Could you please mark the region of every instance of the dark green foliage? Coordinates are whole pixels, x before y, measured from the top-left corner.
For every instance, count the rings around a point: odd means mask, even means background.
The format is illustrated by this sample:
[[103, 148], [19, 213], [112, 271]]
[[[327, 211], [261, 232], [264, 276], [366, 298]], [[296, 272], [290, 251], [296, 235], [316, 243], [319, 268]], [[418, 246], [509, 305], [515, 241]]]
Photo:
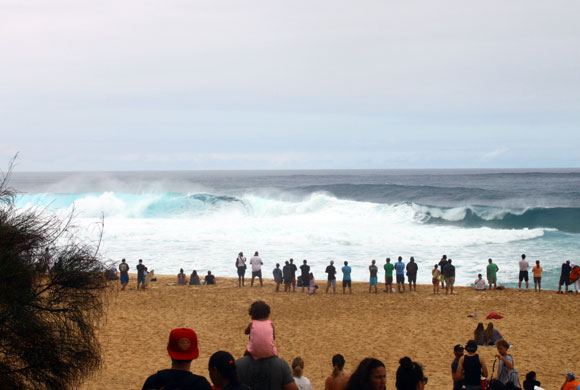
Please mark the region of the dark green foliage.
[[7, 188], [7, 174], [0, 184], [0, 389], [76, 389], [84, 378], [101, 364], [100, 348], [96, 335], [96, 330], [105, 308], [108, 295], [104, 275], [104, 267], [97, 257], [95, 248], [80, 243], [75, 239], [70, 226], [70, 218], [64, 221], [37, 211], [25, 211], [14, 208], [14, 193]]

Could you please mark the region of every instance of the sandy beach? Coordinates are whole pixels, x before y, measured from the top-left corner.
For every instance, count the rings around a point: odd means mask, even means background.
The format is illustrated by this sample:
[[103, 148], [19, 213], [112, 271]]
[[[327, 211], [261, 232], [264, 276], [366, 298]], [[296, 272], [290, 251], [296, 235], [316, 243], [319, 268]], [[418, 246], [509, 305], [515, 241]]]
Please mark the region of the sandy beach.
[[[580, 374], [580, 363], [576, 356], [575, 342], [580, 332], [578, 317], [579, 295], [562, 296], [548, 290], [540, 293], [513, 290], [476, 292], [468, 288], [457, 288], [455, 296], [432, 295], [432, 286], [417, 286], [417, 293], [393, 294], [369, 294], [367, 283], [354, 283], [352, 295], [342, 295], [341, 287], [336, 295], [275, 292], [273, 280], [265, 280], [264, 287], [237, 287], [237, 279], [217, 278], [218, 286], [176, 286], [174, 276], [160, 276], [144, 291], [136, 291], [136, 276], [132, 274], [128, 290], [115, 293], [107, 312], [107, 319], [100, 333], [104, 362], [102, 368], [86, 381], [81, 389], [140, 389], [148, 375], [171, 365], [165, 346], [170, 330], [177, 327], [191, 327], [198, 333], [200, 357], [192, 363], [192, 372], [208, 377], [207, 362], [212, 353], [219, 350], [229, 351], [237, 358], [242, 356], [248, 339], [243, 332], [249, 321], [247, 309], [254, 300], [265, 300], [272, 308], [271, 318], [276, 326], [276, 344], [281, 358], [289, 362], [298, 355], [305, 360], [305, 375], [317, 390], [324, 389], [324, 381], [332, 369], [330, 361], [333, 354], [342, 353], [346, 360], [345, 370], [350, 373], [364, 357], [375, 357], [383, 361], [387, 368], [387, 389], [395, 389], [395, 375], [399, 359], [405, 355], [423, 364], [428, 381], [427, 389], [451, 389], [450, 366], [453, 359], [452, 347], [471, 338], [478, 322], [488, 323], [484, 316], [493, 311], [503, 315], [503, 319], [492, 321], [508, 342], [514, 345], [509, 352], [513, 355], [522, 383], [527, 372], [533, 369], [545, 389], [559, 389], [568, 370]], [[485, 357], [490, 373], [496, 350], [491, 347], [480, 347], [479, 351]], [[476, 309], [478, 313], [478, 319], [466, 317]]]

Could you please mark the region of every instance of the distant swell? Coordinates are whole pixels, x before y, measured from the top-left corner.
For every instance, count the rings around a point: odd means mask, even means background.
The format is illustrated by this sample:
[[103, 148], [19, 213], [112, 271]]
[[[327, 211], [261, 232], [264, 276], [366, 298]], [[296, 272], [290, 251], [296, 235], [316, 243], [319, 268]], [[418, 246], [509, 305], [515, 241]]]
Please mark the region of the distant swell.
[[532, 208], [519, 212], [512, 210], [504, 210], [486, 207], [478, 207], [442, 208], [415, 205], [418, 219], [425, 223], [445, 225], [451, 225], [471, 228], [482, 227], [487, 227], [499, 229], [548, 228], [556, 229], [563, 232], [580, 233], [580, 209], [559, 207], [555, 208]]

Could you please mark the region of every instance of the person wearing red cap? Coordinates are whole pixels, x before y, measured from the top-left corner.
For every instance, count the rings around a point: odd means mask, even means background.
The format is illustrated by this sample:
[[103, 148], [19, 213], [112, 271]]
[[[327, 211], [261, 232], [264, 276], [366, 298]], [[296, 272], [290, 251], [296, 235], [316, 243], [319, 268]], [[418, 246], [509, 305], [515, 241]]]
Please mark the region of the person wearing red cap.
[[178, 328], [171, 331], [167, 348], [168, 353], [172, 361], [171, 369], [162, 370], [148, 377], [141, 390], [168, 390], [172, 389], [193, 390], [211, 390], [211, 386], [207, 380], [202, 376], [191, 373], [191, 361], [199, 356], [199, 353], [196, 333], [192, 329], [186, 328]]

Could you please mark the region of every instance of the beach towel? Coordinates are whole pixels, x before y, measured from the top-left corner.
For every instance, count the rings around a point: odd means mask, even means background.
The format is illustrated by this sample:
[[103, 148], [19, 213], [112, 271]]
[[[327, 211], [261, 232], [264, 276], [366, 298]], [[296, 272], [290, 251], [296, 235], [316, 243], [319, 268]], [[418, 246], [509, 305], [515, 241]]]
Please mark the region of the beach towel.
[[495, 312], [492, 312], [487, 315], [486, 319], [500, 319], [504, 318], [504, 317]]

